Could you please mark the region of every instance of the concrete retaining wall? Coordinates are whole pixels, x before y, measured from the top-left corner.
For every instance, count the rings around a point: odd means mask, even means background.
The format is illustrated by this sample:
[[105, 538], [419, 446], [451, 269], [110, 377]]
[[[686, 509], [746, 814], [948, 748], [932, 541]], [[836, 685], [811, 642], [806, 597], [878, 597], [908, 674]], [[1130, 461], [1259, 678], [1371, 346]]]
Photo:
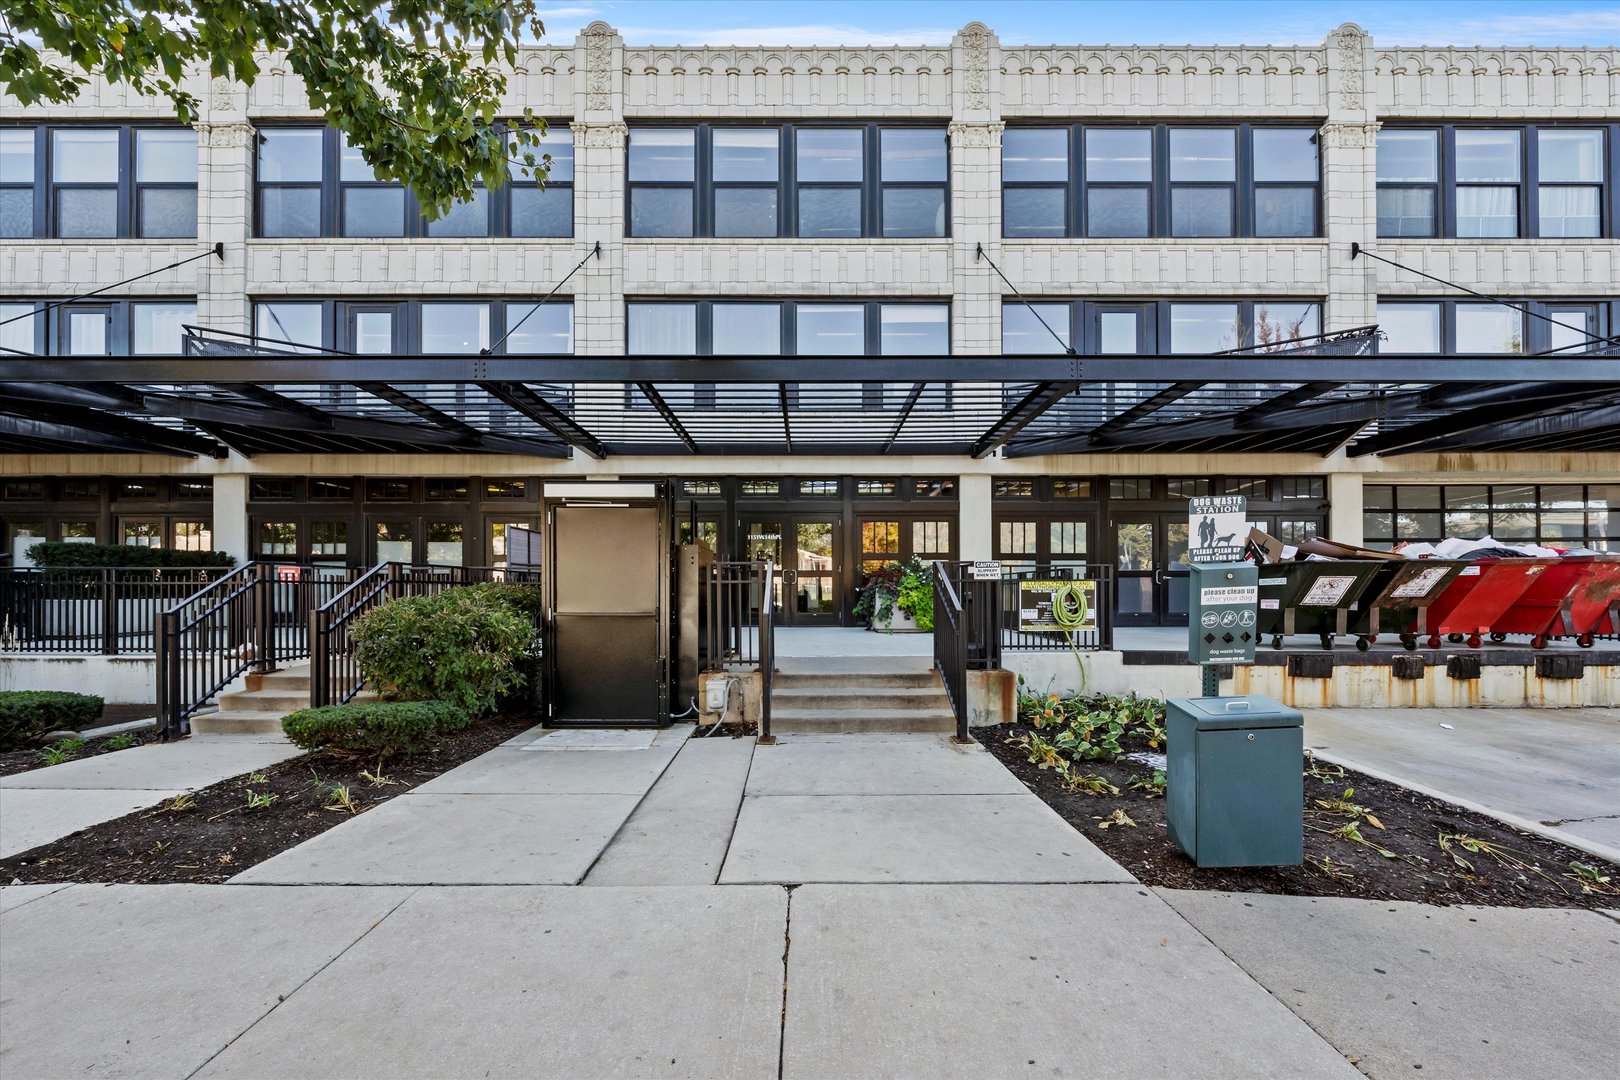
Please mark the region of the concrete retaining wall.
[[100, 695], [109, 704], [144, 704], [154, 702], [156, 693], [156, 661], [152, 655], [117, 656], [113, 657], [85, 655], [51, 655], [47, 656], [0, 656], [0, 690], [62, 690]]
[[[1538, 676], [1533, 663], [1483, 664], [1478, 679], [1451, 679], [1443, 661], [1429, 664], [1420, 680], [1396, 679], [1389, 663], [1335, 663], [1330, 679], [1289, 676], [1286, 665], [1268, 664], [1236, 666], [1233, 677], [1221, 680], [1222, 694], [1257, 693], [1300, 708], [1499, 707], [1544, 708], [1620, 706], [1620, 664], [1588, 664], [1581, 679], [1555, 679]], [[1086, 692], [1166, 697], [1197, 696], [1201, 691], [1199, 670], [1190, 664], [1126, 664], [1119, 652], [1085, 652]], [[1001, 656], [1004, 669], [1023, 676], [1030, 692], [1070, 694], [1081, 688], [1072, 652], [1006, 652]]]

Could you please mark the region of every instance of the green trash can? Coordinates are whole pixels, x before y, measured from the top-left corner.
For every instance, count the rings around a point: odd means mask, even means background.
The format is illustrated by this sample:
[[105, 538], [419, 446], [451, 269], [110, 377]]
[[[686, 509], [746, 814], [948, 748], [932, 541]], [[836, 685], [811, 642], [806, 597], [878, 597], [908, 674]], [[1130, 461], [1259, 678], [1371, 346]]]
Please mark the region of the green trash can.
[[1169, 837], [1200, 867], [1299, 865], [1303, 858], [1303, 714], [1266, 697], [1247, 696], [1174, 699], [1167, 702], [1167, 812]]

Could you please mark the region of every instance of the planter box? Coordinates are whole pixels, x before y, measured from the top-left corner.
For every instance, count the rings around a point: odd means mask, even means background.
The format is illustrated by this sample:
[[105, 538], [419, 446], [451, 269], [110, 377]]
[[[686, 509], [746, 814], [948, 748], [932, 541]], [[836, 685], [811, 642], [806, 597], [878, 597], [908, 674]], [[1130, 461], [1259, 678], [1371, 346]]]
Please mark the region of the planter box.
[[888, 625], [879, 624], [875, 621], [867, 628], [875, 632], [888, 633], [924, 633], [929, 631], [924, 631], [919, 628], [914, 618], [895, 607]]

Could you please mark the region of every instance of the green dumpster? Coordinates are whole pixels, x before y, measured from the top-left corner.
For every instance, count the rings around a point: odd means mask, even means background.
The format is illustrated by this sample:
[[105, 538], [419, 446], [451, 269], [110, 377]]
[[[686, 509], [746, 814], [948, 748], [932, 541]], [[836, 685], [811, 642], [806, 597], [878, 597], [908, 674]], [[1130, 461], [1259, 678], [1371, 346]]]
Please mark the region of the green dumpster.
[[1167, 702], [1167, 812], [1169, 837], [1200, 867], [1299, 865], [1303, 857], [1303, 714], [1266, 697], [1248, 696], [1174, 699]]
[[1282, 649], [1284, 635], [1313, 633], [1319, 636], [1323, 649], [1331, 649], [1334, 634], [1345, 634], [1353, 615], [1352, 607], [1381, 569], [1392, 565], [1386, 561], [1313, 560], [1270, 564], [1258, 568], [1258, 634], [1272, 637], [1271, 644], [1274, 649]]

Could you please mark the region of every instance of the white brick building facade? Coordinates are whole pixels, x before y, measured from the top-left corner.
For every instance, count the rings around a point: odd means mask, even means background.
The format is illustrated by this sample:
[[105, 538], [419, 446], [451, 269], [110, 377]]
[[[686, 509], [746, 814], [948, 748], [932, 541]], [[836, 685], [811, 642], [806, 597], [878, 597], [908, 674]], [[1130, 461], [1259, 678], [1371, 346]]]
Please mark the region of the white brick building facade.
[[[1620, 115], [1620, 53], [1613, 49], [1386, 49], [1349, 24], [1315, 47], [1041, 47], [1004, 45], [986, 25], [969, 23], [947, 46], [897, 48], [670, 48], [628, 46], [610, 26], [595, 22], [571, 45], [523, 49], [510, 89], [512, 113], [526, 106], [575, 133], [574, 232], [572, 239], [265, 239], [254, 236], [254, 129], [262, 123], [318, 120], [293, 76], [272, 58], [253, 87], [200, 82], [198, 242], [31, 239], [0, 240], [0, 299], [57, 298], [137, 275], [220, 241], [226, 255], [151, 277], [130, 295], [196, 298], [198, 323], [213, 329], [251, 333], [253, 303], [279, 297], [541, 296], [600, 242], [602, 254], [571, 281], [576, 354], [613, 355], [626, 351], [626, 298], [684, 297], [930, 298], [949, 303], [953, 353], [999, 355], [1007, 287], [976, 251], [981, 247], [1028, 299], [1305, 298], [1320, 303], [1324, 331], [1375, 323], [1379, 298], [1456, 296], [1423, 278], [1349, 254], [1358, 242], [1423, 271], [1499, 297], [1620, 299], [1620, 239], [1378, 240], [1374, 145], [1380, 125], [1393, 120], [1614, 123]], [[531, 460], [502, 455], [263, 455], [187, 460], [132, 454], [0, 455], [0, 476], [213, 476], [213, 543], [244, 557], [252, 554], [245, 477], [275, 476], [936, 474], [958, 477], [958, 558], [993, 557], [991, 480], [1007, 476], [1325, 476], [1331, 536], [1361, 540], [1365, 482], [1620, 484], [1620, 462], [1610, 453], [1574, 452], [1421, 454], [1382, 458], [1266, 453], [1235, 461], [1205, 454], [1095, 454], [1001, 459], [873, 457], [826, 459], [766, 457]], [[931, 122], [949, 131], [949, 227], [946, 239], [752, 240], [627, 237], [626, 131], [640, 121], [836, 119]], [[1004, 238], [1000, 147], [1007, 125], [1094, 120], [1181, 122], [1291, 119], [1320, 129], [1322, 235], [1303, 239]], [[0, 122], [167, 120], [165, 103], [94, 85], [71, 110], [26, 109], [0, 100]]]

